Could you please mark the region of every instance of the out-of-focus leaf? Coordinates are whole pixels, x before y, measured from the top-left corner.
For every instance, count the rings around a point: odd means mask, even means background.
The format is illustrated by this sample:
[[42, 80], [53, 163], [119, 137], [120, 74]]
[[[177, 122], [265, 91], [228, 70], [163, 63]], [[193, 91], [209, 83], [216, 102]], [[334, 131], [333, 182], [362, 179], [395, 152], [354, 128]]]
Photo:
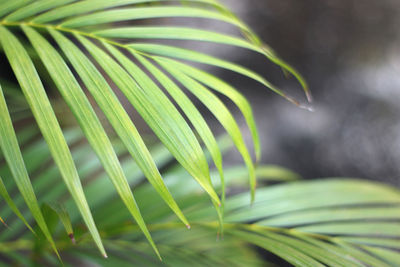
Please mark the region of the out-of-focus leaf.
[[[0, 176], [0, 194], [15, 214], [21, 219], [28, 229], [34, 233], [33, 229], [31, 227], [22, 214], [11, 198]], [[1, 220], [4, 225], [5, 223], [1, 217]]]
[[64, 205], [60, 203], [56, 202], [52, 202], [54, 203], [49, 203], [47, 204], [58, 216], [68, 236], [71, 240], [74, 245], [76, 243], [73, 229], [69, 215]]

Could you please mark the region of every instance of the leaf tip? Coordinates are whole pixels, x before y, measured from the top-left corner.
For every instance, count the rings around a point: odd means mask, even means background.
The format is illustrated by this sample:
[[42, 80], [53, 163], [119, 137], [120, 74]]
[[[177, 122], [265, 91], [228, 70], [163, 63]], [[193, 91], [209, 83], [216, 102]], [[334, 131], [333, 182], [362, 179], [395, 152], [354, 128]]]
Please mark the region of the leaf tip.
[[74, 244], [75, 246], [76, 242], [76, 241], [73, 233], [69, 233], [68, 235], [71, 240], [72, 244]]
[[189, 229], [190, 231], [191, 227], [190, 224], [186, 224], [187, 229]]
[[302, 109], [304, 109], [310, 112], [314, 112], [315, 110], [312, 106], [304, 105], [299, 105], [298, 107]]
[[218, 242], [219, 241], [223, 241], [224, 239], [224, 235], [223, 231], [219, 231], [218, 230], [217, 235], [216, 241]]
[[0, 216], [0, 220], [1, 222], [5, 227], [9, 228], [9, 226], [8, 226], [6, 222], [5, 224], [5, 222]]
[[255, 201], [255, 192], [253, 191], [252, 190], [251, 195], [250, 206], [254, 206], [253, 205]]
[[[301, 104], [300, 102], [293, 98], [284, 94], [282, 96], [287, 100], [298, 107], [302, 109], [309, 110], [307, 111], [314, 112], [314, 108], [312, 106], [308, 105]], [[310, 97], [311, 97], [311, 99], [309, 99], [310, 102], [310, 100], [312, 101], [311, 93], [309, 96], [307, 94], [307, 98]]]
[[313, 97], [311, 91], [310, 92], [309, 88], [305, 88], [305, 91], [307, 99], [309, 103], [313, 103]]
[[158, 258], [160, 261], [161, 263], [163, 260], [159, 252], [157, 250], [156, 253], [158, 257]]

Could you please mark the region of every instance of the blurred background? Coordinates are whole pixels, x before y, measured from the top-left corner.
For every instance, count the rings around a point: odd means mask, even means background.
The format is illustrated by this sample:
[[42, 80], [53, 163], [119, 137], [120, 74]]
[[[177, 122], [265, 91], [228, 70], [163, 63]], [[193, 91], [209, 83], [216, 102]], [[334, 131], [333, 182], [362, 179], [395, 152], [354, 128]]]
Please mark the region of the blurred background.
[[[262, 163], [278, 164], [292, 169], [307, 178], [313, 178], [343, 176], [372, 179], [400, 186], [400, 10], [400, 0], [324, 0], [223, 0], [239, 17], [249, 24], [252, 29], [284, 59], [298, 69], [308, 81], [314, 97], [313, 112], [300, 109], [267, 90], [255, 82], [229, 72], [212, 69], [226, 80], [231, 82], [248, 97], [254, 109], [260, 132], [263, 150]], [[305, 102], [301, 89], [294, 79], [287, 80], [279, 69], [260, 55], [237, 48], [229, 48], [197, 43], [197, 48], [207, 52], [242, 64], [256, 71], [291, 95]], [[214, 23], [208, 27], [229, 32], [231, 27]], [[232, 153], [228, 156], [230, 163], [240, 161], [238, 154]], [[210, 22], [196, 21], [191, 23], [203, 25]], [[244, 129], [246, 124], [241, 120]]]

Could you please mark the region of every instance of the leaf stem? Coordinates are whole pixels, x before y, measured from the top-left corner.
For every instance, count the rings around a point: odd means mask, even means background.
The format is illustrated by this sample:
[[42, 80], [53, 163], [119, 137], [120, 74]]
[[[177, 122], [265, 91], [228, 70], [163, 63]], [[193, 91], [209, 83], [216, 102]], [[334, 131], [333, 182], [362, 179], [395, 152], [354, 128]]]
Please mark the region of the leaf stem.
[[59, 25], [47, 24], [39, 24], [28, 21], [29, 22], [10, 22], [5, 20], [1, 20], [3, 21], [0, 21], [0, 25], [6, 26], [10, 26], [19, 27], [26, 25], [26, 26], [30, 26], [34, 28], [45, 29], [52, 29], [54, 30], [72, 34], [75, 34], [94, 39], [101, 42], [105, 42], [114, 46], [130, 50], [143, 56], [145, 56], [149, 58], [153, 58], [153, 56], [149, 54], [136, 50], [133, 48], [121, 43], [113, 41], [113, 40], [95, 35], [95, 34], [77, 30], [75, 29], [66, 28]]

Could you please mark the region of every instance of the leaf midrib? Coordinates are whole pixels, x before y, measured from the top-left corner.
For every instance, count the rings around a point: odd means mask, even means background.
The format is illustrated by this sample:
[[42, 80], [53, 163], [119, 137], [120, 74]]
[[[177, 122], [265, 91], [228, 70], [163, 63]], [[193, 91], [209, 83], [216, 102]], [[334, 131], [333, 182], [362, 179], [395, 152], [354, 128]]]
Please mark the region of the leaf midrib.
[[39, 29], [52, 29], [54, 30], [71, 34], [75, 34], [87, 37], [101, 42], [105, 42], [114, 46], [120, 47], [149, 58], [153, 58], [153, 56], [151, 55], [135, 49], [131, 47], [128, 45], [117, 42], [105, 37], [101, 37], [96, 35], [96, 34], [86, 32], [74, 29], [68, 28], [63, 27], [59, 25], [49, 24], [40, 24], [27, 21], [21, 22], [10, 22], [5, 20], [1, 20], [3, 21], [0, 21], [0, 25], [8, 27], [10, 26], [19, 27], [24, 26], [24, 25]]

